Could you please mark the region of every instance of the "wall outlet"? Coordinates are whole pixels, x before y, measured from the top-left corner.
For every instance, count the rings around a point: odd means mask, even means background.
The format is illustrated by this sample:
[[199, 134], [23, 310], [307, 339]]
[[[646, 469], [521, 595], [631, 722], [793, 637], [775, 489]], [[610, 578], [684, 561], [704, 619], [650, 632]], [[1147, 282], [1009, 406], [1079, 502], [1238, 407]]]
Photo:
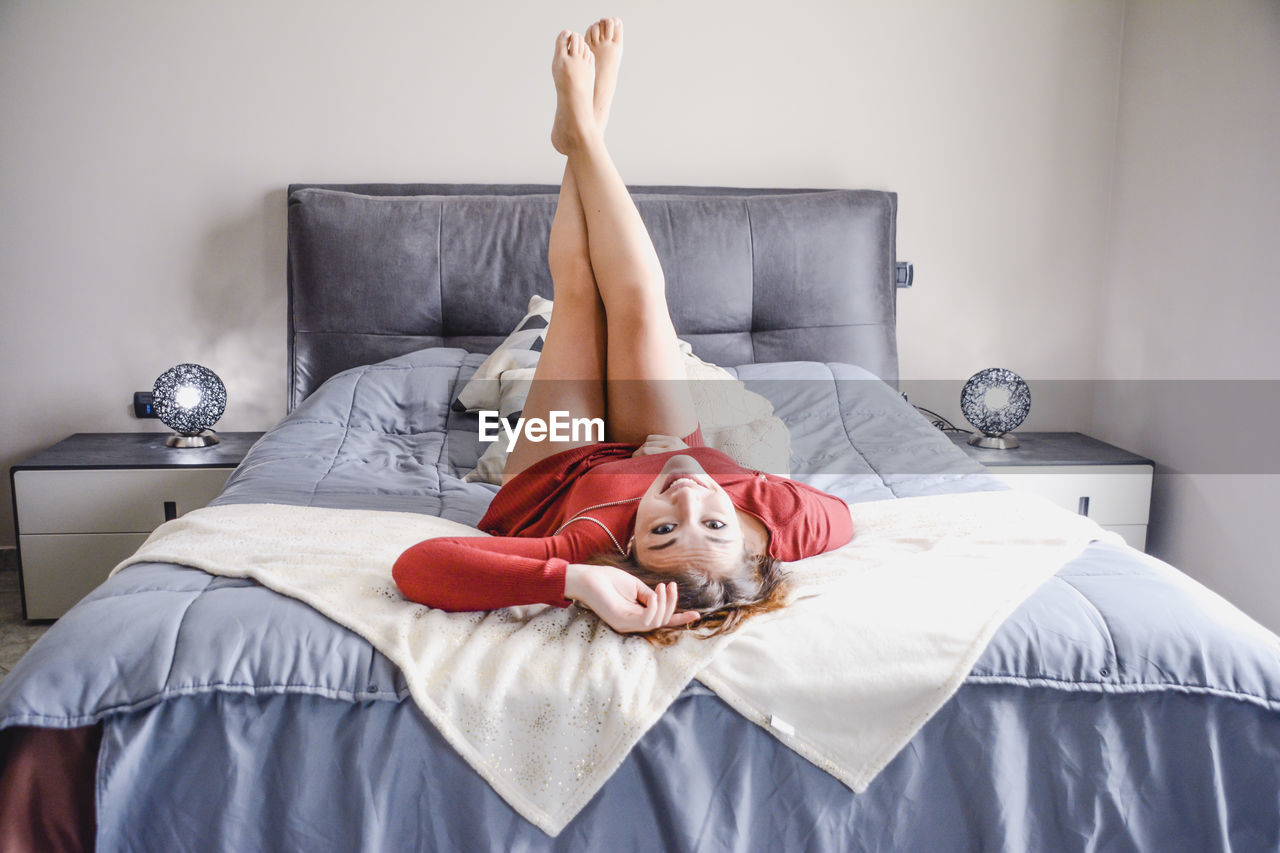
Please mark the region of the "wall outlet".
[[135, 392], [133, 396], [133, 407], [135, 418], [158, 418], [154, 408], [154, 397], [152, 392]]

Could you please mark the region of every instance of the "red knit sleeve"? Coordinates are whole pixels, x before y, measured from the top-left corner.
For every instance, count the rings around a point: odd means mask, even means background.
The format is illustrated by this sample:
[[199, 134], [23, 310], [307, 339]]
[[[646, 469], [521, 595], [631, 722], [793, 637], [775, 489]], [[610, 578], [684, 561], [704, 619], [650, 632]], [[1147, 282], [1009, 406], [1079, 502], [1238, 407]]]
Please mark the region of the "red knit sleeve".
[[442, 537], [422, 541], [404, 551], [393, 566], [393, 578], [403, 594], [412, 601], [452, 612], [486, 610], [527, 604], [542, 603], [563, 607], [572, 603], [564, 597], [565, 575], [569, 561], [577, 558], [573, 540], [565, 536], [539, 538], [527, 537]]
[[769, 553], [777, 559], [791, 561], [831, 551], [848, 543], [854, 536], [849, 506], [843, 500], [800, 482], [759, 473], [728, 489], [737, 506], [761, 519], [770, 530]]

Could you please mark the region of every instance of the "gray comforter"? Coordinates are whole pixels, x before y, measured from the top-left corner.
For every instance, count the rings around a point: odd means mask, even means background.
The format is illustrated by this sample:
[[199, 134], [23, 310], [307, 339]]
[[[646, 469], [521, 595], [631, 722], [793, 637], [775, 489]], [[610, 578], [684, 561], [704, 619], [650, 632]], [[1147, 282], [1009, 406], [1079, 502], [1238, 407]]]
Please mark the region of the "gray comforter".
[[[1095, 543], [1029, 598], [1002, 627], [961, 689], [860, 796], [790, 751], [695, 682], [687, 688], [586, 809], [555, 839], [518, 816], [451, 750], [411, 701], [399, 672], [363, 640], [302, 604], [254, 584], [166, 564], [139, 564], [114, 576], [52, 626], [0, 686], [0, 724], [69, 727], [104, 721], [97, 785], [100, 850], [628, 850], [1275, 850], [1280, 843], [1280, 641], [1238, 629], [1121, 547]], [[480, 453], [475, 418], [450, 411], [454, 391], [483, 358], [455, 349], [431, 349], [337, 375], [254, 446], [217, 503], [263, 502], [423, 512], [475, 524], [497, 487], [460, 481]], [[793, 474], [852, 502], [998, 487], [889, 388], [855, 367], [796, 362], [743, 366], [737, 375], [772, 400], [793, 434]]]

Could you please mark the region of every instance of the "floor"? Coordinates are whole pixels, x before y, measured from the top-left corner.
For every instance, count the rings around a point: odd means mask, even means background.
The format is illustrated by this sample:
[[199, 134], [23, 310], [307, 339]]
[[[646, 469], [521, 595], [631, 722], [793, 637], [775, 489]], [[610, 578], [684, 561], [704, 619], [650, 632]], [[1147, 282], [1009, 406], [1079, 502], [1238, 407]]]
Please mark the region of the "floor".
[[49, 627], [48, 623], [29, 623], [23, 620], [17, 567], [17, 553], [14, 548], [0, 549], [0, 679], [7, 675], [31, 646]]

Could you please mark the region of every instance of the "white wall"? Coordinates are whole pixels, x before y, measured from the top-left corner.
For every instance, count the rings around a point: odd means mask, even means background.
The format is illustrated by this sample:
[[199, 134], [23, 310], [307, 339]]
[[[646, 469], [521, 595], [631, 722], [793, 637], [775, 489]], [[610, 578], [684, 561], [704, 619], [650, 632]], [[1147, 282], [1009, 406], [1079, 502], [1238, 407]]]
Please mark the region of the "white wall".
[[1280, 631], [1280, 576], [1273, 539], [1280, 512], [1280, 446], [1273, 435], [1280, 418], [1280, 86], [1280, 3], [1275, 0], [1130, 0], [1126, 3], [1115, 175], [1114, 226], [1104, 290], [1098, 369], [1099, 382], [1094, 407], [1093, 433], [1158, 461], [1148, 549], [1210, 586], [1272, 629]]
[[[959, 379], [995, 363], [1033, 377], [1091, 377], [1103, 270], [1122, 4], [1055, 0], [748, 2], [481, 3], [137, 0], [8, 0], [0, 5], [0, 461], [4, 468], [72, 432], [160, 429], [156, 422], [132, 420], [128, 401], [172, 363], [197, 360], [222, 375], [230, 394], [221, 430], [267, 429], [283, 414], [285, 397], [284, 188], [291, 181], [559, 181], [563, 162], [547, 142], [554, 100], [548, 69], [553, 38], [562, 26], [583, 29], [600, 13], [626, 20], [627, 48], [609, 139], [628, 182], [884, 188], [900, 193], [899, 255], [917, 264], [917, 288], [899, 299], [903, 376]], [[0, 543], [14, 542], [8, 505], [0, 506]]]

